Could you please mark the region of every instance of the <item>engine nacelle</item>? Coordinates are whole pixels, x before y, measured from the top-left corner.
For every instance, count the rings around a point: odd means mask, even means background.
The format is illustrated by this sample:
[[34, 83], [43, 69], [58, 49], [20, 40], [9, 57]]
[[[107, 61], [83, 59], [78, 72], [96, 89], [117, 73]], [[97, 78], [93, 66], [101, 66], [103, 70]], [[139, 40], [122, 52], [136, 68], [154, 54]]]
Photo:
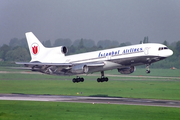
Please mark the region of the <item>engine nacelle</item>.
[[61, 51], [64, 55], [65, 54], [68, 52], [68, 48], [64, 46], [61, 46]]
[[72, 67], [71, 72], [76, 74], [80, 74], [87, 73], [89, 70], [88, 66], [83, 64], [79, 64], [81, 65], [76, 65]]
[[135, 67], [133, 66], [129, 66], [131, 67], [122, 68], [118, 68], [118, 72], [120, 72], [122, 74], [130, 74], [134, 72], [135, 71]]

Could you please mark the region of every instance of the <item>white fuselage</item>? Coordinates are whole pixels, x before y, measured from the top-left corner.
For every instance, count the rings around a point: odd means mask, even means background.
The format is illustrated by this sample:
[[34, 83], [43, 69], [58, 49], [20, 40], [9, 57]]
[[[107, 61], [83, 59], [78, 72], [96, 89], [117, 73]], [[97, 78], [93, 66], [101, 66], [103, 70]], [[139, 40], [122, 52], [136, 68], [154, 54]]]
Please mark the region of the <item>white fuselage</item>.
[[[124, 66], [125, 65], [120, 63], [122, 63], [121, 59], [124, 60], [126, 61], [124, 62], [131, 61], [127, 63], [127, 66], [145, 64], [146, 61], [151, 63], [151, 60], [159, 61], [161, 57], [162, 58], [165, 58], [172, 55], [173, 54], [172, 50], [169, 49], [159, 50], [159, 48], [164, 48], [167, 46], [160, 44], [153, 43], [149, 43], [147, 44], [141, 44], [123, 47], [114, 48], [110, 49], [103, 50], [92, 52], [78, 54], [74, 55], [64, 56], [63, 59], [53, 61], [53, 62], [57, 63], [69, 63], [78, 64], [96, 62], [101, 62], [103, 61], [105, 65], [103, 67], [96, 70], [94, 71], [99, 71], [99, 69], [106, 70], [112, 69], [119, 68]], [[141, 60], [141, 58], [143, 58], [146, 60]], [[92, 70], [91, 72], [93, 72]]]

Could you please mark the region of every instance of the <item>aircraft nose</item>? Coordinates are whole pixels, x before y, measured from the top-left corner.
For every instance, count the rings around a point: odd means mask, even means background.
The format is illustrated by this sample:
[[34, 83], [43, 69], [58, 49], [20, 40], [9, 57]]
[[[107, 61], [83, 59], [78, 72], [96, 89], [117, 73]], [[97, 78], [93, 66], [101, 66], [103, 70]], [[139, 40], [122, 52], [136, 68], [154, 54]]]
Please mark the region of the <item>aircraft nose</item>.
[[169, 49], [165, 50], [163, 50], [159, 52], [159, 56], [164, 57], [168, 57], [172, 55], [173, 55], [173, 51]]
[[167, 56], [169, 57], [169, 56], [173, 55], [173, 51], [169, 49], [167, 52]]

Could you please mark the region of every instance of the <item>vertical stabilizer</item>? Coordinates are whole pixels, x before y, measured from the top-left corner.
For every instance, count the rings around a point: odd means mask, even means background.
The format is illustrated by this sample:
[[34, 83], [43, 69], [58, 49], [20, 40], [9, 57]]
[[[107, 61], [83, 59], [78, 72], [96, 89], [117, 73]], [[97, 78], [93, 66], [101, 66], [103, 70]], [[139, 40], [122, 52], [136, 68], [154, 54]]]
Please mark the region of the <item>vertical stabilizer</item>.
[[41, 53], [45, 52], [45, 48], [42, 44], [32, 32], [29, 32], [25, 34], [26, 36], [26, 37], [28, 44], [29, 49], [31, 57], [31, 61], [42, 61], [40, 60], [44, 57], [42, 56], [43, 54]]

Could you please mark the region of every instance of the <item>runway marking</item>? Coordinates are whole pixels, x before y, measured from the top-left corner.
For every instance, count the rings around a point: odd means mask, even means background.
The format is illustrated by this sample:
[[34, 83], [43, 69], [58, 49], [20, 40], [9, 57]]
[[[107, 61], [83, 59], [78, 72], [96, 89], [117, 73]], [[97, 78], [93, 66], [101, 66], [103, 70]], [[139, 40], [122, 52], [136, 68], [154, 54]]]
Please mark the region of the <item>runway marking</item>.
[[27, 101], [44, 101], [61, 102], [66, 102], [83, 103], [101, 104], [117, 104], [134, 105], [151, 106], [171, 107], [175, 107], [180, 108], [180, 101], [174, 100], [162, 100], [148, 99], [144, 99], [126, 98], [121, 98], [103, 97], [92, 97], [74, 96], [69, 96], [51, 95], [37, 95], [19, 94], [0, 94], [0, 100], [10, 100]]

